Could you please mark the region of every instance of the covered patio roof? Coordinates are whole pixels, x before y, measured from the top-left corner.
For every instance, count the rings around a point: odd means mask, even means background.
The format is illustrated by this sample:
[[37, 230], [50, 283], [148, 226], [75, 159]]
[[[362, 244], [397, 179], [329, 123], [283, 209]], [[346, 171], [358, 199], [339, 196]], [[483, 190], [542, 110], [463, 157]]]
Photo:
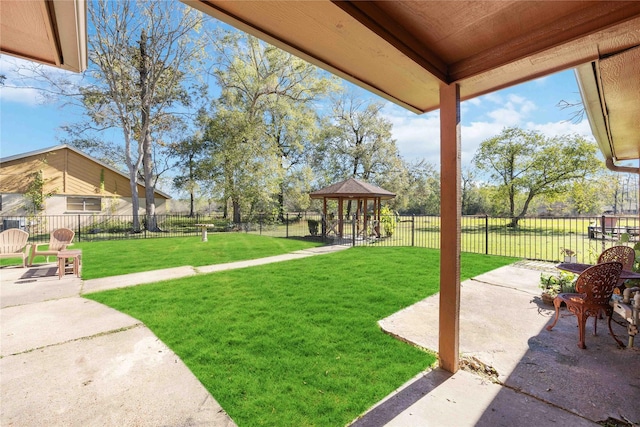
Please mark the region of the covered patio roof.
[[588, 78], [597, 85], [595, 90], [582, 92], [590, 112], [591, 124], [598, 120], [607, 125], [600, 131], [593, 129], [604, 155], [623, 160], [640, 157], [638, 123], [640, 108], [637, 98], [640, 81], [640, 63], [636, 47], [640, 46], [640, 2], [634, 1], [339, 1], [260, 1], [182, 0], [187, 4], [309, 61], [414, 112], [424, 113], [440, 107], [439, 84], [459, 84], [460, 99], [464, 100], [555, 72], [586, 64], [586, 69], [593, 70], [592, 77], [580, 72], [579, 79]]

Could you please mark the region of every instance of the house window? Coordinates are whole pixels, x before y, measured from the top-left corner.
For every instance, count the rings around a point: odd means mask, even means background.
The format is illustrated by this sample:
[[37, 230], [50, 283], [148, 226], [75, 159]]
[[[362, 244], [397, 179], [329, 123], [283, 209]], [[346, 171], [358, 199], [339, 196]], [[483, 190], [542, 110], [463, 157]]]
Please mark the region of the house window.
[[101, 211], [101, 198], [89, 197], [67, 197], [67, 211], [95, 212]]

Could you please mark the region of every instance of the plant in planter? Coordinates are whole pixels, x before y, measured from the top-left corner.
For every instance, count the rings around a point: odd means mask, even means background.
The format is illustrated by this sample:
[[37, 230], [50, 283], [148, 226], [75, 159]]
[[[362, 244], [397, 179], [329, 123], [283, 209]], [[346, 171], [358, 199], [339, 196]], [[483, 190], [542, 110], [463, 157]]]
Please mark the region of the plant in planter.
[[553, 299], [560, 293], [575, 292], [575, 284], [577, 277], [575, 274], [562, 271], [562, 272], [551, 274], [542, 273], [540, 277], [540, 282], [539, 286], [542, 290], [541, 298], [546, 304], [553, 305]]
[[574, 251], [568, 248], [560, 248], [560, 252], [561, 254], [564, 258], [564, 262], [567, 263], [577, 263], [577, 252]]

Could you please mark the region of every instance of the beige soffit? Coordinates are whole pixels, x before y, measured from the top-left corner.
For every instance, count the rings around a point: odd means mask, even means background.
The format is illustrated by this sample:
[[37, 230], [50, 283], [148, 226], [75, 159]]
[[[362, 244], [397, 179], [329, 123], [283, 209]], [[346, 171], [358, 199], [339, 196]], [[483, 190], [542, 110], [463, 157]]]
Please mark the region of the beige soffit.
[[87, 67], [87, 35], [86, 0], [1, 0], [0, 5], [0, 53], [6, 54], [76, 72], [83, 72]]

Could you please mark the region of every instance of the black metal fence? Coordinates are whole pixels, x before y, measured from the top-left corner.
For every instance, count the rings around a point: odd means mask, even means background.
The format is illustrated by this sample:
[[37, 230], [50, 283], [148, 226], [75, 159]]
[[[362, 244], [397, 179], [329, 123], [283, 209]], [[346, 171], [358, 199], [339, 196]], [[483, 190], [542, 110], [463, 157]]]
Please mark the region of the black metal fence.
[[[355, 218], [346, 219], [342, 221], [325, 221], [321, 215], [316, 213], [287, 213], [281, 220], [270, 215], [257, 215], [251, 220], [237, 225], [224, 218], [200, 215], [193, 217], [181, 215], [157, 215], [155, 218], [159, 231], [146, 231], [144, 216], [140, 216], [141, 231], [133, 232], [133, 216], [91, 215], [69, 215], [26, 217], [0, 217], [2, 228], [20, 228], [30, 232], [30, 243], [44, 243], [48, 241], [50, 231], [63, 227], [75, 230], [74, 241], [89, 241], [187, 236], [200, 236], [201, 228], [197, 224], [209, 224], [208, 232], [244, 232], [276, 237], [322, 239], [326, 242], [355, 245], [408, 246], [440, 248], [441, 224], [439, 216], [397, 215], [382, 218], [380, 223], [370, 220], [366, 223]], [[595, 262], [598, 254], [607, 247], [620, 243], [633, 244], [640, 239], [640, 223], [637, 217], [541, 217], [523, 218], [515, 227], [510, 219], [485, 216], [463, 216], [461, 223], [461, 251], [551, 261], [570, 260], [576, 262]]]

